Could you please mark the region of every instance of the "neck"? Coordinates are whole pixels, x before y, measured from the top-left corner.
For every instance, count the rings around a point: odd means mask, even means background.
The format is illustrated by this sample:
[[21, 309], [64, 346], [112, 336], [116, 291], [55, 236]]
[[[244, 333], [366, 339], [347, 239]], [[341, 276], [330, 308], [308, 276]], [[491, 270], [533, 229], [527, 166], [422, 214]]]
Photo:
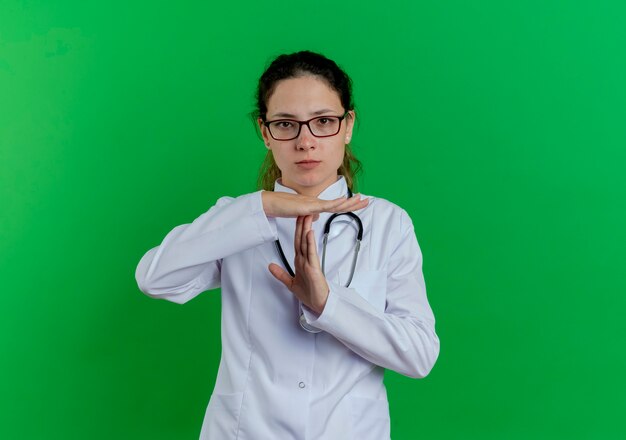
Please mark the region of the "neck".
[[338, 175], [333, 178], [329, 180], [314, 186], [303, 186], [285, 179], [281, 177], [281, 184], [296, 191], [298, 194], [313, 197], [317, 197], [327, 188], [338, 180], [339, 176]]

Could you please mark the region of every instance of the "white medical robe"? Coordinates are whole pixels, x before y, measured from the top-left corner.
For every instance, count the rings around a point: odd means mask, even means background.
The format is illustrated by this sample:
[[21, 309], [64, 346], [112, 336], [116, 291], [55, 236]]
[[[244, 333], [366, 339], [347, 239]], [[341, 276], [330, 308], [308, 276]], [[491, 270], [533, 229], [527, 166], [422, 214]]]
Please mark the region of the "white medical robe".
[[[383, 378], [385, 367], [412, 378], [421, 378], [429, 373], [439, 355], [439, 339], [435, 332], [435, 319], [427, 299], [422, 271], [422, 257], [410, 217], [403, 209], [384, 199], [371, 197], [367, 207], [355, 212], [362, 219], [364, 234], [353, 279], [349, 287], [344, 287], [350, 272], [357, 230], [354, 220], [342, 215], [332, 223], [328, 241], [325, 268], [330, 291], [323, 313], [318, 314], [302, 305], [307, 323], [323, 331], [316, 333], [306, 332], [299, 324], [300, 304], [296, 297], [268, 271], [271, 262], [284, 266], [274, 244], [279, 239], [288, 261], [293, 269], [295, 218], [267, 218], [262, 207], [261, 190], [234, 198], [225, 196], [191, 223], [175, 227], [158, 246], [148, 251], [141, 259], [135, 272], [139, 289], [149, 296], [183, 304], [206, 290], [221, 287], [222, 303], [221, 322], [222, 354], [214, 389], [206, 410], [200, 438], [214, 440], [385, 440], [390, 438], [389, 408]], [[328, 200], [347, 195], [346, 181], [342, 176], [325, 190], [317, 197]], [[323, 227], [331, 213], [323, 213], [313, 225], [321, 259]], [[279, 182], [275, 183], [274, 191], [296, 193]]]

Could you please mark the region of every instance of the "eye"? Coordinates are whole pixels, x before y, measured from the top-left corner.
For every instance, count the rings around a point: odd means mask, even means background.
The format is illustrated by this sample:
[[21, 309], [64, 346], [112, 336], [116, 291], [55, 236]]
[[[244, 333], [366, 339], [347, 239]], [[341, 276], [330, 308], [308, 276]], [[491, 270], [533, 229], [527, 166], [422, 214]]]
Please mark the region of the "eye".
[[285, 128], [289, 128], [293, 126], [293, 124], [289, 121], [278, 121], [274, 124], [279, 128], [283, 129]]
[[330, 116], [326, 117], [319, 117], [313, 121], [314, 126], [319, 130], [324, 130], [324, 134], [327, 131], [334, 131], [338, 124], [338, 118]]

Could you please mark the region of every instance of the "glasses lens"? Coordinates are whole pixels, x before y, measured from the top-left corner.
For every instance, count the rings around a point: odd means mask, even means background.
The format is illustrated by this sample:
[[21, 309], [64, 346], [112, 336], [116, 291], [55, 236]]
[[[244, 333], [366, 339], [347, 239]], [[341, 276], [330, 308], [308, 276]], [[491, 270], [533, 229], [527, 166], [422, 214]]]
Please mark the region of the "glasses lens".
[[339, 130], [340, 126], [341, 119], [338, 117], [325, 116], [311, 120], [309, 124], [313, 134], [316, 136], [331, 136], [337, 134]]
[[288, 140], [292, 139], [296, 137], [298, 133], [299, 125], [293, 121], [285, 120], [281, 120], [277, 121], [274, 121], [269, 124], [269, 128], [272, 135], [275, 139], [280, 140]]

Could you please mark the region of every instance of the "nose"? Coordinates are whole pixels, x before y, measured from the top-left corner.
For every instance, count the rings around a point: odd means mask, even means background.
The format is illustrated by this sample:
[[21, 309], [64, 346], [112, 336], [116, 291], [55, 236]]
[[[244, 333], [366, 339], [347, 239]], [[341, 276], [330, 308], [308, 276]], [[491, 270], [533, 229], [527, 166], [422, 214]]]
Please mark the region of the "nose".
[[301, 150], [307, 150], [315, 147], [315, 142], [316, 142], [315, 138], [312, 134], [308, 126], [303, 124], [300, 133], [296, 139], [296, 147]]

